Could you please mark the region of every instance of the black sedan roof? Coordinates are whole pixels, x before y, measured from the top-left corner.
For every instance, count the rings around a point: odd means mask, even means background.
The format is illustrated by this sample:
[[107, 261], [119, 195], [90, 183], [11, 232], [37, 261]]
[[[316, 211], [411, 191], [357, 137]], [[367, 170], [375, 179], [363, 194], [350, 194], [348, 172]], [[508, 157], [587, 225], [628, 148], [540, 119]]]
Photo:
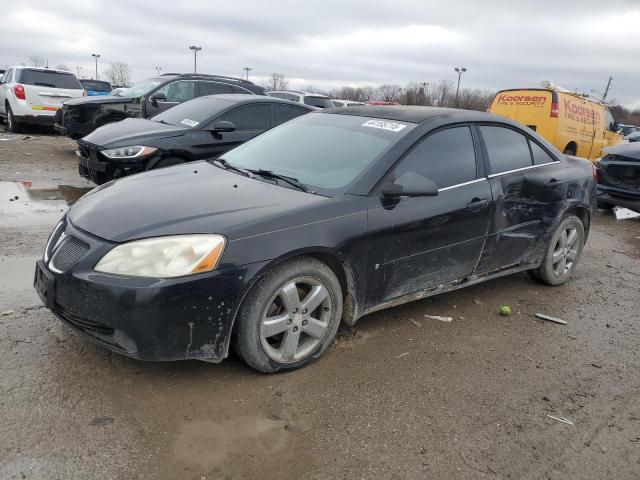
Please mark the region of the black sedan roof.
[[262, 95], [232, 94], [217, 94], [213, 95], [202, 96], [189, 101], [192, 102], [195, 100], [209, 99], [218, 101], [218, 100], [232, 104], [238, 105], [248, 103], [280, 103], [294, 105], [303, 107], [309, 107], [308, 110], [316, 110], [317, 108], [296, 102], [279, 98]]
[[484, 120], [491, 121], [505, 121], [506, 118], [483, 112], [459, 109], [438, 107], [416, 106], [373, 106], [365, 105], [346, 108], [334, 108], [324, 109], [322, 113], [359, 116], [414, 123], [419, 123], [433, 118], [447, 116], [459, 116], [461, 121], [467, 120], [472, 121], [480, 121]]

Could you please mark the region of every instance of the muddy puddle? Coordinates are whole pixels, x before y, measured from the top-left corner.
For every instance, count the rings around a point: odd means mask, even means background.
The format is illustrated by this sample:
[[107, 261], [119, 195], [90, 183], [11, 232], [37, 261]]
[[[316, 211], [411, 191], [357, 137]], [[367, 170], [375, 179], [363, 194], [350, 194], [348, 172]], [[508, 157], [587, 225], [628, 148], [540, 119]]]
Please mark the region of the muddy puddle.
[[0, 227], [17, 227], [55, 224], [68, 208], [72, 204], [94, 187], [88, 186], [83, 187], [68, 185], [48, 185], [41, 183], [27, 181], [17, 182], [6, 182], [0, 182]]

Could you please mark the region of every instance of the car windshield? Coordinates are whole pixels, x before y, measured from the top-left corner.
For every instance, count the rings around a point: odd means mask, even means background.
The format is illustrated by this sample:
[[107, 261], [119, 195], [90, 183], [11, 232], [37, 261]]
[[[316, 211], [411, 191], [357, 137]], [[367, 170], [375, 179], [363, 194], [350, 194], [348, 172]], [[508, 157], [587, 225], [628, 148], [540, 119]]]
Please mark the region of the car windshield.
[[109, 92], [111, 91], [111, 85], [107, 82], [92, 80], [81, 79], [80, 82], [85, 89], [94, 91]]
[[20, 82], [24, 84], [53, 88], [70, 89], [83, 89], [82, 85], [78, 81], [74, 74], [65, 72], [25, 69], [21, 71]]
[[308, 105], [323, 108], [330, 108], [334, 107], [333, 102], [328, 98], [316, 96], [308, 96], [310, 95], [304, 97], [304, 103]]
[[163, 83], [166, 79], [151, 78], [144, 81], [132, 87], [123, 89], [123, 90], [116, 94], [116, 96], [123, 97], [135, 98], [143, 96], [147, 94], [156, 87]]
[[331, 195], [347, 187], [381, 156], [390, 147], [410, 131], [415, 125], [410, 123], [382, 120], [356, 116], [323, 114], [317, 113], [302, 116], [274, 128], [226, 153], [223, 158], [231, 165], [245, 169], [256, 170], [268, 170], [274, 173], [295, 178], [312, 190]]
[[211, 119], [216, 116], [219, 111], [230, 106], [231, 103], [227, 100], [218, 99], [210, 97], [200, 97], [177, 105], [161, 113], [151, 117], [151, 120], [162, 123], [190, 128], [200, 127]]
[[628, 135], [636, 130], [636, 127], [630, 126], [623, 126], [621, 129], [621, 133], [624, 135]]

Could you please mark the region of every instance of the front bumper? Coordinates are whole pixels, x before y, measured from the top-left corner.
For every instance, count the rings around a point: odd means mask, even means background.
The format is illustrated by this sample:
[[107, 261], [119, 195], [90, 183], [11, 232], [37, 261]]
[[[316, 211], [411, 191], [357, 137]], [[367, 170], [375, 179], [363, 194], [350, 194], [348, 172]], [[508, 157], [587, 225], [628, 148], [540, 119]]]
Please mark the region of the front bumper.
[[[265, 263], [223, 268], [219, 271], [172, 279], [135, 278], [98, 273], [93, 270], [95, 263], [116, 244], [89, 235], [67, 222], [60, 230], [64, 230], [64, 236], [52, 239], [48, 259], [37, 262], [34, 286], [43, 302], [60, 320], [93, 341], [113, 351], [142, 360], [165, 361], [191, 359], [221, 360], [227, 356], [234, 318], [244, 293]], [[77, 262], [64, 271], [57, 267], [58, 257], [69, 238], [74, 238], [86, 247], [86, 252]], [[63, 261], [68, 263], [69, 255], [65, 253]]]

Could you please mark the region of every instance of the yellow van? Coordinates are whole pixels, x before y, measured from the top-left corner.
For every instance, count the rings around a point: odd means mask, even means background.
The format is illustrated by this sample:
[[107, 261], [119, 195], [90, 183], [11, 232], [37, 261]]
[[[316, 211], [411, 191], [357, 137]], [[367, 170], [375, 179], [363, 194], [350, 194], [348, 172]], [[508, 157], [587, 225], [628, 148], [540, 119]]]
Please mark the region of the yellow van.
[[620, 143], [621, 137], [616, 131], [618, 127], [607, 107], [603, 104], [549, 84], [549, 88], [538, 88], [505, 90], [498, 92], [489, 107], [488, 111], [517, 121], [531, 128], [564, 153], [594, 160], [602, 155], [602, 148]]

